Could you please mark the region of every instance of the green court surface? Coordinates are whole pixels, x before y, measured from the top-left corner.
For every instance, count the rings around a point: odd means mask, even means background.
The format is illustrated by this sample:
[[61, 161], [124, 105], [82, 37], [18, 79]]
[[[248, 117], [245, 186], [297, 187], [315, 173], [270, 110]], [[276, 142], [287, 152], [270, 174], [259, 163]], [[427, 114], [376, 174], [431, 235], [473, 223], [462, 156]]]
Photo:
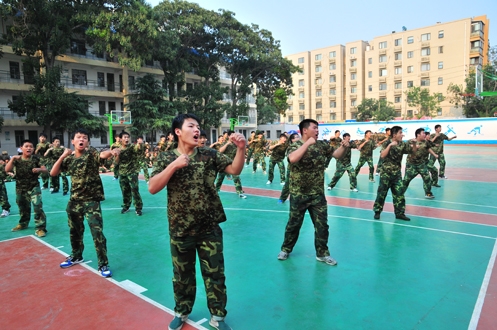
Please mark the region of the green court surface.
[[[383, 212], [380, 221], [373, 220], [372, 204], [375, 198], [379, 177], [375, 177], [376, 183], [369, 182], [365, 165], [358, 177], [358, 192], [350, 192], [347, 173], [332, 191], [325, 194], [344, 202], [339, 206], [330, 204], [328, 210], [330, 231], [329, 246], [331, 254], [338, 262], [338, 266], [332, 267], [315, 260], [314, 230], [308, 214], [301, 230], [299, 240], [288, 260], [279, 262], [276, 257], [280, 249], [288, 216], [289, 202], [278, 204], [276, 192], [280, 190], [279, 171], [275, 168], [275, 179], [271, 185], [266, 185], [267, 178], [260, 169], [252, 174], [252, 163], [241, 174], [242, 184], [249, 198], [241, 199], [232, 191], [232, 181], [226, 180], [220, 194], [229, 221], [223, 223], [225, 259], [228, 292], [227, 321], [235, 330], [252, 329], [469, 329], [478, 300], [484, 298], [479, 295], [496, 247], [497, 229], [497, 168], [497, 147], [446, 146], [447, 180], [441, 180], [442, 188], [433, 188], [434, 200], [425, 200], [421, 178], [415, 178], [406, 193], [407, 215], [411, 216], [411, 222], [396, 221], [392, 212]], [[143, 217], [132, 212], [121, 214], [121, 195], [118, 182], [108, 175], [102, 175], [106, 199], [102, 204], [110, 267], [114, 273], [113, 279], [120, 282], [128, 280], [146, 289], [141, 295], [173, 310], [172, 273], [166, 212], [166, 192], [150, 195], [143, 180], [139, 185], [144, 204]], [[65, 208], [69, 197], [43, 190], [43, 200], [48, 232], [43, 241], [65, 253], [71, 253]], [[13, 233], [9, 230], [18, 222], [14, 183], [6, 183], [12, 208], [10, 217], [0, 219], [0, 241], [35, 233], [33, 219], [28, 230]], [[201, 276], [197, 270], [197, 299], [190, 319], [209, 330], [205, 293]], [[87, 265], [96, 268], [96, 256], [88, 227], [85, 234], [85, 259], [93, 261]], [[333, 160], [326, 172], [326, 185], [331, 179], [336, 165]], [[357, 164], [358, 152], [353, 152], [352, 164]], [[71, 288], [72, 294], [85, 288]], [[376, 149], [374, 159], [376, 165], [379, 153]], [[119, 306], [118, 300], [109, 303]]]

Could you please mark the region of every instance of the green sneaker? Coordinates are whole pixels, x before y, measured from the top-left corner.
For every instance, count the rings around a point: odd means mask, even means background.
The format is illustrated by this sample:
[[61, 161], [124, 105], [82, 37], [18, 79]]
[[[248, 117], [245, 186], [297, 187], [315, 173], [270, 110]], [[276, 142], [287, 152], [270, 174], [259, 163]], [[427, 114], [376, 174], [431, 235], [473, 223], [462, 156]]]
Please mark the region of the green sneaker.
[[224, 322], [224, 317], [214, 316], [212, 316], [209, 322], [209, 324], [213, 327], [218, 330], [232, 330], [232, 328]]
[[188, 318], [188, 315], [182, 315], [176, 314], [174, 318], [171, 322], [168, 327], [169, 330], [179, 330], [181, 329]]

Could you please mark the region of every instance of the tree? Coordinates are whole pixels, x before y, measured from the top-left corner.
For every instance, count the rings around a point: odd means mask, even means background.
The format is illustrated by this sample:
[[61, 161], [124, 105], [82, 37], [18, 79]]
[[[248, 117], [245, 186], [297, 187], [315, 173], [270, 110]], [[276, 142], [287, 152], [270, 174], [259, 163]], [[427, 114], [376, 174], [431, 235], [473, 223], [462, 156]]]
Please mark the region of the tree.
[[407, 98], [408, 105], [412, 107], [417, 107], [419, 112], [415, 115], [418, 119], [424, 116], [431, 117], [435, 116], [435, 111], [439, 108], [440, 102], [444, 100], [444, 96], [439, 93], [434, 93], [430, 95], [430, 90], [427, 88], [415, 87], [411, 87], [406, 91], [404, 92]]
[[389, 121], [394, 119], [396, 113], [394, 108], [391, 103], [384, 99], [376, 100], [378, 99], [369, 99], [367, 98], [362, 100], [361, 104], [357, 105], [357, 116], [356, 121], [362, 122], [372, 120], [376, 122], [381, 121]]
[[256, 99], [256, 104], [258, 116], [257, 117], [257, 124], [260, 125], [271, 123], [275, 122], [278, 118], [278, 110], [274, 105], [270, 103], [268, 99], [259, 94]]

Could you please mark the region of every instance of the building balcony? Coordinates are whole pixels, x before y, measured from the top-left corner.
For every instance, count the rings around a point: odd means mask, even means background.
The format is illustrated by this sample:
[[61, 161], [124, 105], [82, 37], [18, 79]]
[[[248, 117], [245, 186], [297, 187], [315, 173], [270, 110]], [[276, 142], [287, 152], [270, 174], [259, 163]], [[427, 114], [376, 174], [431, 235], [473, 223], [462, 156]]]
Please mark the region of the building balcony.
[[317, 65], [321, 65], [321, 60], [317, 61], [315, 61], [314, 64]]
[[355, 81], [350, 81], [349, 85], [350, 83], [350, 86], [356, 86], [357, 85], [357, 81], [353, 80]]
[[380, 63], [379, 66], [380, 69], [386, 68], [387, 66], [387, 64], [385, 63]]
[[336, 83], [329, 83], [329, 88], [336, 88]]
[[321, 78], [321, 73], [315, 73], [315, 77], [317, 78]]
[[483, 31], [475, 31], [477, 32], [472, 32], [470, 35], [470, 40], [481, 39], [483, 40], [484, 39], [484, 35]]
[[299, 92], [303, 92], [305, 89], [306, 88], [302, 86], [301, 85], [298, 89]]
[[358, 72], [357, 71], [357, 68], [353, 67], [351, 67], [350, 69], [349, 67], [349, 72], [354, 73]]
[[429, 72], [422, 72], [420, 76], [423, 78], [429, 77]]
[[402, 65], [402, 61], [400, 60], [396, 60], [398, 61], [394, 61], [394, 66], [401, 66]]
[[394, 107], [395, 110], [400, 110], [402, 108], [401, 105], [402, 104], [395, 104]]
[[386, 77], [380, 77], [379, 80], [381, 83], [385, 83], [387, 79]]
[[379, 51], [379, 55], [384, 55], [388, 52], [387, 51], [386, 49], [382, 49], [380, 50]]
[[394, 52], [401, 52], [402, 51], [402, 47], [398, 46], [399, 47], [394, 47]]
[[386, 97], [387, 93], [386, 91], [380, 91], [379, 94], [380, 97]]
[[329, 61], [330, 64], [336, 63], [336, 59], [334, 58], [330, 58]]
[[350, 99], [357, 99], [357, 94], [356, 93], [352, 93], [351, 95], [350, 93]]
[[402, 80], [402, 75], [400, 74], [396, 74], [398, 75], [394, 75], [394, 81], [398, 81]]
[[430, 46], [430, 42], [428, 41], [423, 42], [421, 43], [421, 47], [429, 47]]
[[479, 47], [474, 47], [470, 49], [470, 56], [474, 56], [479, 55], [483, 53], [483, 49]]
[[[26, 116], [19, 116], [15, 113], [10, 110], [10, 108], [6, 107], [0, 107], [0, 115], [4, 120], [8, 119], [15, 120], [20, 120], [24, 121], [26, 118]], [[5, 122], [4, 125], [5, 127]]]
[[329, 98], [330, 101], [332, 101], [336, 100], [336, 96], [334, 95], [330, 95]]
[[421, 62], [429, 62], [430, 61], [430, 57], [421, 57]]
[[402, 90], [401, 89], [397, 89], [395, 90], [394, 91], [394, 95], [398, 96], [396, 95], [402, 95]]

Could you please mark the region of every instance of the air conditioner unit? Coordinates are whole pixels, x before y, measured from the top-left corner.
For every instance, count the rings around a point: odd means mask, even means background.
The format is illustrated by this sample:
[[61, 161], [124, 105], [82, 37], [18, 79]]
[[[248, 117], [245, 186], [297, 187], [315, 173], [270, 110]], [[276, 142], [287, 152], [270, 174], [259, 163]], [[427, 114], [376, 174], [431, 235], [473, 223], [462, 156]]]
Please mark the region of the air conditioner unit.
[[420, 112], [418, 110], [414, 110], [413, 113], [414, 114], [416, 115]]

